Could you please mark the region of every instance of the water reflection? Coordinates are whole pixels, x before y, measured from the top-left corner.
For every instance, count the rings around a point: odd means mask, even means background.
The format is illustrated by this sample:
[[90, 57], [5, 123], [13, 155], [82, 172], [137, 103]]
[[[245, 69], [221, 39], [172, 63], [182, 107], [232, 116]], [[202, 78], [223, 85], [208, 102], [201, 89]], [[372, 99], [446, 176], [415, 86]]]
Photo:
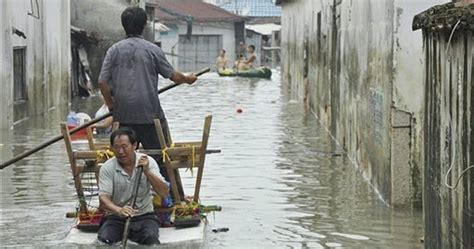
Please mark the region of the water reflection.
[[[374, 247], [415, 248], [423, 247], [417, 240], [422, 235], [421, 216], [419, 212], [394, 211], [383, 204], [361, 176], [345, 157], [331, 154], [340, 152], [325, 130], [311, 114], [305, 114], [301, 103], [290, 102], [281, 91], [279, 75], [275, 73], [272, 80], [221, 78], [211, 74], [203, 77], [198, 84], [191, 86], [180, 86], [160, 96], [169, 122], [174, 141], [200, 140], [205, 115], [214, 114], [209, 147], [222, 149], [222, 154], [214, 154], [207, 157], [201, 196], [202, 203], [223, 206], [223, 211], [210, 215], [205, 243], [187, 245], [187, 248], [262, 248], [271, 246], [277, 248], [316, 248], [337, 247], [360, 248]], [[31, 246], [76, 247], [61, 243], [73, 222], [63, 217], [65, 212], [75, 210], [74, 190], [63, 143], [59, 142], [2, 171], [0, 219], [2, 246]], [[1, 131], [0, 152], [2, 161], [59, 133], [59, 121], [66, 116], [66, 110], [57, 110], [46, 118], [31, 119], [12, 131]], [[100, 98], [95, 98], [85, 101], [79, 100], [73, 104], [74, 108], [86, 111], [92, 116], [100, 105]], [[185, 189], [192, 188], [194, 181], [190, 171], [182, 173]], [[227, 233], [211, 233], [212, 228], [229, 227]], [[242, 109], [242, 113], [237, 113], [236, 109]]]

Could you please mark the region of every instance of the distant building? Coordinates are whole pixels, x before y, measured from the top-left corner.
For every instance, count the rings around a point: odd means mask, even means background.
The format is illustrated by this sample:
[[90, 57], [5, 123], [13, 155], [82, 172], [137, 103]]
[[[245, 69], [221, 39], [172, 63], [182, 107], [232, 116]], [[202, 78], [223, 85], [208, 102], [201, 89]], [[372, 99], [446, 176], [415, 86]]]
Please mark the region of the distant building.
[[51, 109], [62, 105], [67, 106], [70, 94], [69, 82], [70, 76], [70, 14], [69, 9], [70, 1], [66, 0], [58, 1], [52, 1], [40, 0], [36, 1], [24, 0], [2, 0], [0, 4], [0, 41], [2, 45], [0, 49], [0, 79], [2, 83], [0, 93], [0, 129], [11, 128], [14, 124], [34, 115], [41, 115], [47, 113]]
[[264, 66], [272, 67], [276, 67], [280, 62], [280, 56], [279, 41], [281, 26], [277, 24], [270, 23], [266, 24], [261, 24], [245, 25], [246, 29], [246, 45], [254, 45], [258, 56], [257, 60], [257, 64]]
[[220, 50], [225, 49], [230, 62], [234, 61], [239, 42], [244, 42], [244, 19], [238, 16], [216, 6], [199, 1], [191, 0], [157, 0], [156, 18], [158, 22], [165, 25], [168, 30], [161, 32], [157, 34], [158, 42], [175, 68], [184, 71], [195, 71], [214, 64]]
[[[226, 10], [233, 13], [244, 17], [246, 24], [246, 30], [245, 45], [254, 45], [258, 55], [257, 64], [274, 67], [279, 64], [279, 38], [280, 40], [279, 29], [273, 24], [280, 24], [282, 11], [281, 6], [276, 6], [273, 0], [204, 0], [206, 2], [217, 5]], [[239, 53], [245, 53], [243, 49], [239, 49]]]

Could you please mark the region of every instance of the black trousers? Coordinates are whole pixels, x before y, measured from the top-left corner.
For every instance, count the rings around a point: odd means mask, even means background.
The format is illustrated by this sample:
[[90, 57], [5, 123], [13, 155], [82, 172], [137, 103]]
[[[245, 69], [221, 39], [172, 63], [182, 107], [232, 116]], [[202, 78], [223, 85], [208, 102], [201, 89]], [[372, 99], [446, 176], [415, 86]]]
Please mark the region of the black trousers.
[[[151, 245], [160, 243], [159, 238], [159, 222], [157, 216], [153, 213], [148, 213], [136, 217], [132, 217], [129, 227], [129, 232], [128, 239], [129, 239], [139, 244]], [[98, 233], [98, 239], [103, 242], [109, 244], [113, 244], [117, 242], [122, 241], [124, 229], [126, 218], [115, 215], [110, 215], [103, 218]]]
[[[135, 131], [137, 135], [139, 144], [140, 142], [144, 149], [161, 149], [160, 143], [156, 131], [155, 124], [122, 124], [121, 122], [120, 127], [127, 127]], [[158, 163], [161, 175], [165, 178], [166, 181], [170, 182], [169, 178], [168, 173], [164, 165], [162, 156], [153, 155], [153, 157], [157, 163]], [[159, 120], [160, 121], [165, 139], [165, 141], [169, 146], [170, 142], [170, 138], [168, 136], [169, 132], [169, 128], [166, 119]], [[181, 182], [177, 178], [178, 187], [178, 191], [181, 197], [184, 198], [184, 191], [181, 187]]]

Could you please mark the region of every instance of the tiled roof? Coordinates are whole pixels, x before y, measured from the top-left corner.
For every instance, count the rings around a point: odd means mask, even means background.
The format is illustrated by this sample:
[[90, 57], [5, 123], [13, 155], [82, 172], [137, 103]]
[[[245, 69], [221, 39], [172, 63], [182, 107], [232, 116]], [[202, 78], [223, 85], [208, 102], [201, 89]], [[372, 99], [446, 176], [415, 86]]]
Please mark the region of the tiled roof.
[[179, 15], [184, 16], [192, 16], [194, 22], [219, 22], [223, 21], [227, 22], [231, 22], [244, 21], [243, 17], [236, 15], [216, 6], [209, 4], [203, 2], [199, 0], [156, 0], [157, 6], [155, 13], [155, 17], [157, 17], [159, 21], [176, 21], [180, 20]]
[[469, 4], [461, 2], [455, 3], [451, 2], [444, 4], [435, 6], [415, 16], [413, 20], [412, 27], [413, 30], [422, 29], [428, 29], [432, 31], [443, 31], [447, 30], [451, 31], [456, 28], [457, 29], [474, 30], [474, 3]]
[[280, 17], [282, 12], [281, 6], [276, 6], [272, 0], [231, 0], [231, 1], [221, 6], [223, 8], [230, 12], [243, 16], [252, 17]]

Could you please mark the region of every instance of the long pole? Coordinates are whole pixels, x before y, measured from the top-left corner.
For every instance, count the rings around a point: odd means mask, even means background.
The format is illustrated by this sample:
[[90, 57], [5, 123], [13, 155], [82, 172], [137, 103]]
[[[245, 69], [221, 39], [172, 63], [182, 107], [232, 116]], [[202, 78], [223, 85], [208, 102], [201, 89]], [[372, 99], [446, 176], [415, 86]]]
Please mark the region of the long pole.
[[[5, 162], [0, 165], [0, 170], [28, 156], [54, 143], [65, 138], [63, 135], [57, 135], [51, 139], [40, 144], [32, 149], [24, 152]], [[85, 128], [107, 118], [108, 117], [112, 116], [112, 112], [109, 113], [94, 119], [77, 127], [73, 129], [68, 132], [72, 135]], [[181, 84], [182, 83], [175, 83], [162, 88], [158, 92], [159, 94], [171, 89]], [[196, 76], [199, 76], [210, 71], [210, 68], [206, 68], [196, 73]]]
[[[131, 206], [134, 210], [136, 203], [136, 201], [140, 184], [143, 169], [143, 165], [138, 165], [136, 176], [137, 177], [134, 184], [135, 184], [132, 193], [132, 201]], [[127, 241], [128, 239], [129, 227], [131, 220], [132, 216], [127, 216], [124, 228], [122, 242], [122, 248], [126, 248]]]

